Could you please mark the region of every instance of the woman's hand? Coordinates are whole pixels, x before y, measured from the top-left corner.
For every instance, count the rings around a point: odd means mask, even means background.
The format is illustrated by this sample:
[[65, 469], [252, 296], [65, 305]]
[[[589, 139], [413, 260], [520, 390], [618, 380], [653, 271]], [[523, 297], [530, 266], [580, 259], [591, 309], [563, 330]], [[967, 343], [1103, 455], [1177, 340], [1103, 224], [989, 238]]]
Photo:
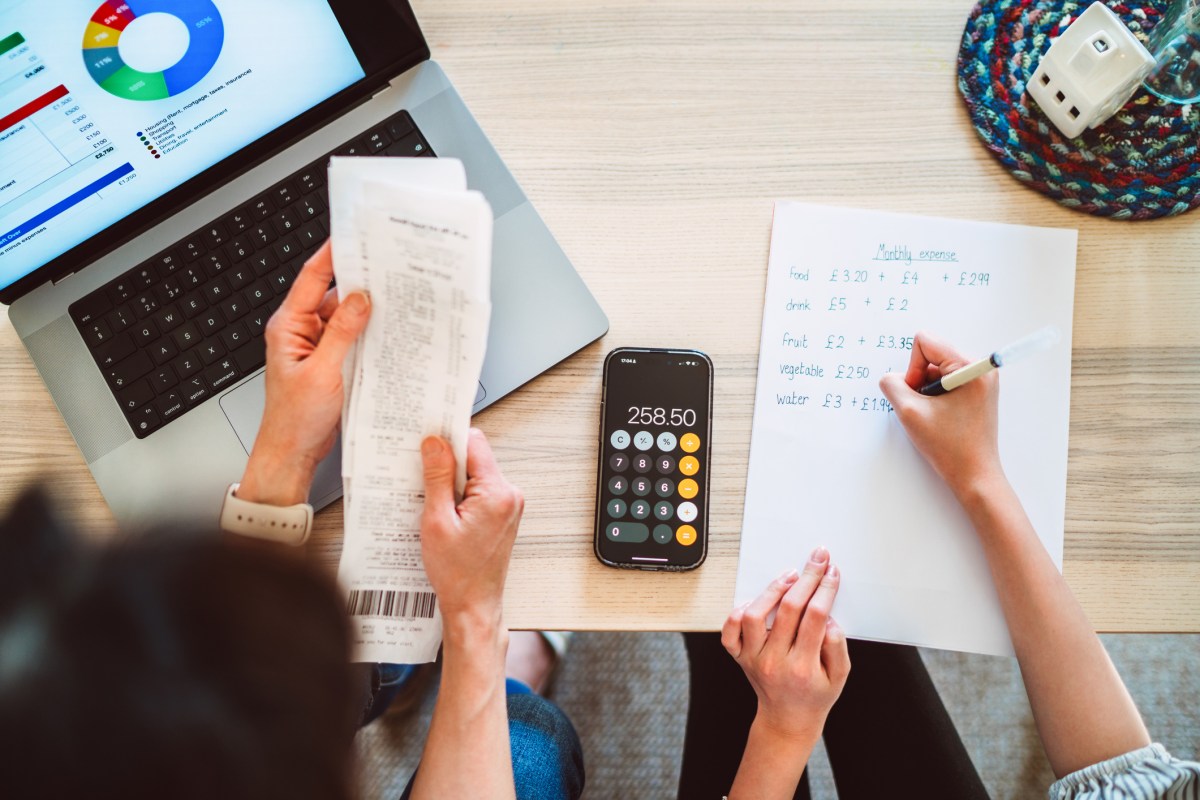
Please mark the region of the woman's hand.
[[421, 527], [422, 552], [428, 577], [437, 595], [447, 629], [459, 622], [482, 623], [486, 627], [499, 626], [503, 592], [510, 558], [524, 504], [521, 491], [505, 480], [498, 467], [489, 444], [481, 431], [472, 428], [467, 449], [467, 481], [462, 501], [456, 505], [454, 490], [456, 462], [450, 445], [440, 438], [430, 437], [422, 443], [425, 477], [425, 506]]
[[1003, 476], [997, 440], [999, 380], [993, 371], [942, 396], [927, 397], [916, 391], [922, 386], [971, 363], [966, 357], [945, 343], [925, 333], [917, 332], [907, 373], [903, 377], [889, 372], [880, 381], [880, 388], [895, 410], [898, 418], [916, 448], [961, 500], [974, 487]]
[[344, 397], [342, 365], [348, 351], [367, 325], [371, 305], [363, 294], [354, 294], [339, 304], [335, 290], [328, 289], [334, 273], [330, 247], [328, 243], [302, 269], [281, 307], [270, 319], [265, 333], [267, 346], [266, 403], [262, 424], [237, 494], [240, 499], [282, 506], [305, 502], [317, 466], [330, 451], [336, 439]]
[[[801, 573], [794, 570], [771, 583], [763, 594], [747, 605], [734, 610], [722, 629], [722, 644], [742, 668], [758, 696], [759, 707], [755, 723], [786, 738], [815, 742], [831, 709], [845, 685], [850, 666], [845, 634], [830, 615], [841, 577], [824, 548], [816, 548]], [[775, 616], [771, 627], [766, 623], [773, 612]]]

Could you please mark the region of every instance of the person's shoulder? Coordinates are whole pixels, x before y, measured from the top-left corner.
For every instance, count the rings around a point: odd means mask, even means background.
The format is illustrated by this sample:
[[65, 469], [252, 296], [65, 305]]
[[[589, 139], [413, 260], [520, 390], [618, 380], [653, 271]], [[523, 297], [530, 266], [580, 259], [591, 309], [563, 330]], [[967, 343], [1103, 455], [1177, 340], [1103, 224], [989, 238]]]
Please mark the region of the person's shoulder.
[[1176, 759], [1160, 744], [1155, 743], [1071, 773], [1053, 784], [1049, 791], [1050, 800], [1103, 800], [1132, 797], [1149, 798], [1200, 798], [1200, 763]]

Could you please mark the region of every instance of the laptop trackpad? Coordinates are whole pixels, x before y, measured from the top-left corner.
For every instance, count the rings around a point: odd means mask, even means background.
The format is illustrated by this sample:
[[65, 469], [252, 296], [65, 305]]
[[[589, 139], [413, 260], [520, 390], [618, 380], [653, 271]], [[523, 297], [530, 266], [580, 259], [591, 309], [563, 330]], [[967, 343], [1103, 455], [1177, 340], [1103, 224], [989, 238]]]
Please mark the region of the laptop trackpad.
[[[257, 437], [265, 405], [265, 373], [261, 373], [250, 380], [222, 396], [220, 400], [221, 407], [248, 455]], [[310, 501], [319, 509], [341, 495], [341, 446], [339, 438], [328, 457], [319, 465], [310, 494]]]

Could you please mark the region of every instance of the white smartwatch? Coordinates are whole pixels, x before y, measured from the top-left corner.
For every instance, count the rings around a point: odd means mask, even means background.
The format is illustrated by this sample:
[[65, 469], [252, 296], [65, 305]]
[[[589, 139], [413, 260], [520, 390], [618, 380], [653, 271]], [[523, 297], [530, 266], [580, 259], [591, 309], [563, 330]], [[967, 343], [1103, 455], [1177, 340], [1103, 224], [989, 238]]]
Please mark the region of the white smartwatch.
[[311, 533], [314, 512], [312, 506], [306, 503], [283, 507], [250, 502], [234, 496], [240, 485], [233, 482], [226, 492], [219, 523], [222, 530], [235, 534], [295, 546], [303, 545]]

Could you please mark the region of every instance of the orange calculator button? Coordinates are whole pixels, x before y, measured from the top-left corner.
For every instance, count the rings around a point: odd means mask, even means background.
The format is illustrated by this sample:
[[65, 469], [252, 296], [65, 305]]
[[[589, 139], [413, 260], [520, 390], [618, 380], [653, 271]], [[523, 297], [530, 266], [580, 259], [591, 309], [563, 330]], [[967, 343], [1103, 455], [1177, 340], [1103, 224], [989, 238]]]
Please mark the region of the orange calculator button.
[[699, 462], [697, 458], [689, 455], [682, 458], [679, 463], [679, 470], [685, 475], [691, 476], [696, 474], [699, 470]]
[[682, 450], [688, 453], [695, 453], [699, 448], [701, 443], [699, 438], [696, 434], [688, 432], [684, 434], [679, 441], [680, 446]]
[[697, 539], [697, 532], [693, 526], [685, 524], [680, 526], [677, 530], [676, 535], [676, 539], [681, 545], [688, 546], [694, 544]]
[[698, 492], [698, 485], [696, 481], [689, 478], [679, 482], [677, 489], [680, 496], [689, 500], [695, 498]]

